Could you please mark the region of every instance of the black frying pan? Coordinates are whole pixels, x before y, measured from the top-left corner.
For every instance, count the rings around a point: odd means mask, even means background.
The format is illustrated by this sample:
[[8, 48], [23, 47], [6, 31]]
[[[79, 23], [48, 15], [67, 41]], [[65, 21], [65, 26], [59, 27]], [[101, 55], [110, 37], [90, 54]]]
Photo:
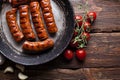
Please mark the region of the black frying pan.
[[12, 39], [10, 34], [9, 33], [9, 32], [6, 27], [7, 27], [7, 26], [6, 22], [4, 18], [5, 18], [5, 11], [8, 11], [5, 9], [9, 9], [9, 5], [6, 3], [3, 4], [3, 8], [1, 10], [1, 15], [0, 22], [1, 20], [0, 31], [0, 52], [7, 58], [17, 63], [25, 65], [36, 65], [45, 63], [50, 61], [54, 59], [60, 55], [68, 45], [72, 37], [73, 32], [74, 28], [74, 14], [73, 9], [69, 1], [67, 0], [52, 0], [53, 8], [54, 6], [53, 10], [56, 18], [56, 23], [59, 28], [59, 30], [58, 34], [50, 36], [55, 42], [55, 44], [53, 48], [51, 49], [38, 54], [32, 55], [26, 54], [25, 52], [21, 51], [20, 46], [21, 46], [20, 44], [16, 44]]

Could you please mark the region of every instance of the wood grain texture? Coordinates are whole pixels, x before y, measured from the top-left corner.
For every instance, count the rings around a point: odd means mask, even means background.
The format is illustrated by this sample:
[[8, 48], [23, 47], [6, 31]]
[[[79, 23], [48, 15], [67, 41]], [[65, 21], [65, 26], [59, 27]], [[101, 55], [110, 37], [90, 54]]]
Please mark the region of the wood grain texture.
[[[81, 69], [74, 70], [68, 69], [51, 69], [35, 70], [26, 70], [24, 74], [28, 75], [29, 76], [28, 80], [119, 80], [120, 78], [120, 68], [83, 68]], [[11, 74], [3, 74], [2, 70], [1, 72], [0, 70], [0, 79], [3, 80], [18, 80], [18, 79], [17, 75], [19, 71], [17, 70], [16, 69], [15, 73]]]
[[[92, 30], [94, 31], [91, 34], [91, 40], [90, 40], [88, 45], [86, 49], [87, 51], [87, 56], [85, 62], [82, 62], [82, 63], [76, 60], [75, 56], [74, 59], [69, 63], [64, 60], [62, 55], [56, 59], [48, 63], [43, 65], [37, 66], [39, 68], [43, 67], [44, 68], [48, 66], [52, 67], [53, 68], [72, 68], [89, 67], [120, 67], [119, 61], [120, 61], [120, 43], [120, 32], [111, 32], [111, 31], [115, 30], [119, 30], [120, 26], [120, 20], [119, 16], [120, 14], [120, 10], [118, 9], [120, 6], [120, 2], [117, 0], [95, 0], [97, 1], [89, 0], [91, 1], [90, 3], [96, 6], [96, 5], [102, 8], [103, 11], [97, 10], [95, 11], [98, 11], [98, 16], [97, 20], [93, 26]], [[80, 4], [77, 4], [82, 0], [70, 0], [75, 10], [77, 7], [75, 6]], [[118, 16], [118, 19], [117, 17], [112, 20], [109, 19], [104, 22], [105, 18], [109, 17], [113, 18], [110, 16]], [[117, 14], [106, 14], [107, 12], [115, 13]], [[107, 15], [101, 15], [100, 12], [101, 12]], [[104, 8], [105, 4], [106, 6], [111, 5], [110, 7], [105, 7]], [[118, 12], [115, 12], [114, 9], [118, 10]], [[108, 27], [111, 26], [112, 28]], [[77, 12], [76, 10], [74, 11]], [[97, 29], [99, 28], [100, 30]], [[105, 31], [100, 31], [103, 30]], [[104, 1], [104, 5], [103, 3]], [[108, 32], [109, 30], [110, 32]], [[79, 12], [80, 14], [80, 11]], [[102, 19], [104, 20], [101, 20]], [[98, 24], [99, 23], [101, 24]], [[113, 25], [114, 24], [116, 25]], [[97, 30], [94, 30], [95, 29]], [[95, 31], [97, 32], [94, 32]]]
[[34, 67], [30, 67], [30, 69], [37, 69], [42, 68], [40, 67], [47, 68], [49, 65], [49, 68], [75, 68], [73, 69], [78, 68], [84, 68], [82, 67], [90, 68], [94, 67], [98, 68], [102, 67], [106, 68], [104, 67], [108, 68], [106, 67], [120, 67], [120, 63], [119, 65], [120, 61], [120, 33], [92, 33], [91, 36], [91, 40], [90, 40], [86, 49], [87, 52], [87, 56], [84, 62], [81, 62], [77, 60], [75, 56], [74, 55], [74, 59], [70, 62], [66, 62], [66, 61], [63, 56], [63, 55], [60, 56], [54, 60], [46, 64], [37, 66], [36, 67], [32, 66]]
[[[61, 55], [57, 58], [50, 62], [42, 65], [34, 66], [26, 66], [26, 68], [25, 75], [26, 73], [29, 77], [30, 76], [28, 80], [120, 80], [120, 0], [89, 0], [89, 7], [91, 11], [96, 11], [98, 16], [96, 21], [95, 22], [92, 27], [91, 38], [86, 49], [87, 53], [87, 56], [84, 62], [79, 62], [74, 56], [74, 59], [70, 62], [66, 62], [66, 60], [64, 60], [63, 55]], [[0, 66], [0, 80], [18, 80], [17, 75], [17, 73], [20, 71], [15, 68], [15, 73], [11, 74], [3, 74], [3, 69], [9, 65], [11, 65], [14, 67], [15, 63], [12, 62], [7, 60], [5, 64], [2, 66]], [[82, 0], [70, 0], [72, 4], [76, 15], [83, 15], [81, 14], [85, 11], [81, 10], [78, 10], [79, 5]]]
[[[97, 19], [94, 25], [93, 24], [92, 32], [101, 32], [99, 33], [104, 32], [120, 32], [120, 26], [119, 28], [120, 22], [120, 1], [118, 0], [113, 0], [115, 1], [111, 0], [88, 0], [90, 5], [89, 6], [89, 10], [92, 11], [96, 11], [97, 13]], [[83, 11], [84, 12], [83, 10], [79, 10], [79, 7], [81, 0], [70, 0], [73, 6], [74, 10], [77, 16], [78, 15], [82, 15]]]

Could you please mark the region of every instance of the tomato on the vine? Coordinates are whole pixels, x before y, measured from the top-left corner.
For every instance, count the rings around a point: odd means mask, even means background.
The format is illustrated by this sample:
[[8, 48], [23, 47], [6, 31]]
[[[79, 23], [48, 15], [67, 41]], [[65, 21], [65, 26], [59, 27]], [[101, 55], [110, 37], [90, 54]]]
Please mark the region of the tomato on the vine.
[[84, 26], [83, 24], [84, 28], [84, 29], [86, 32], [90, 32], [91, 28], [91, 24], [88, 22], [84, 22]]
[[79, 25], [79, 27], [81, 27], [83, 20], [82, 16], [78, 15], [77, 16], [76, 14], [75, 19]]
[[75, 28], [74, 31], [73, 37], [76, 37], [78, 34], [78, 32]]
[[72, 50], [68, 49], [66, 51], [65, 49], [64, 55], [65, 59], [70, 60], [72, 60], [74, 55]]
[[79, 46], [78, 42], [75, 42], [74, 44], [74, 40], [71, 40], [69, 45], [71, 46], [69, 47], [76, 48]]
[[86, 32], [83, 32], [82, 34], [82, 38], [84, 38], [88, 41], [90, 38], [90, 34]]
[[84, 60], [86, 56], [86, 51], [83, 49], [80, 49], [76, 50], [76, 56], [78, 60]]
[[96, 13], [97, 12], [88, 12], [87, 15], [88, 18], [87, 19], [90, 23], [91, 21], [91, 23], [95, 21], [97, 16]]

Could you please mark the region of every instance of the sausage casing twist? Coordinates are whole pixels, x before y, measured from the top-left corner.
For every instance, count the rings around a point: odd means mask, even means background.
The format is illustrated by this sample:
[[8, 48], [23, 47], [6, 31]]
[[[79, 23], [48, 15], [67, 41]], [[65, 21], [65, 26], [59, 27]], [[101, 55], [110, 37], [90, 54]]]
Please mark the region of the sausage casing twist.
[[42, 9], [43, 16], [46, 23], [47, 28], [49, 33], [55, 33], [59, 30], [58, 29], [55, 22], [54, 15], [53, 14], [51, 5], [50, 0], [40, 0], [40, 4]]
[[6, 18], [8, 26], [13, 37], [16, 42], [20, 42], [24, 37], [23, 33], [21, 32], [16, 19], [16, 13], [17, 9], [15, 8], [11, 8], [13, 9], [7, 12], [6, 13]]
[[52, 39], [46, 39], [46, 40], [39, 42], [41, 41], [37, 42], [30, 42], [28, 41], [24, 42], [23, 47], [22, 45], [23, 50], [30, 51], [39, 52], [44, 51], [48, 49], [53, 47], [54, 45], [54, 43]]
[[37, 34], [39, 39], [42, 40], [44, 40], [48, 38], [48, 35], [45, 28], [42, 20], [42, 16], [41, 16], [39, 3], [36, 1], [32, 2], [30, 4], [30, 9], [32, 17], [32, 20]]
[[30, 18], [29, 12], [29, 8], [28, 10], [29, 6], [27, 5], [21, 5], [20, 7], [19, 5], [20, 18], [20, 25], [22, 29], [22, 31], [27, 41], [28, 40], [35, 40], [35, 35], [33, 31], [31, 25], [30, 20], [29, 16]]

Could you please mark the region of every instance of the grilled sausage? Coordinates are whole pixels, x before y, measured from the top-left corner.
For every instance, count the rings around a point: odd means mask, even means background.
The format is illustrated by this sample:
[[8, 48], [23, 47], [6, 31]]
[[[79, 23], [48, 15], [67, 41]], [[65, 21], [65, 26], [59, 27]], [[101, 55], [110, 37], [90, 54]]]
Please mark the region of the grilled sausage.
[[31, 51], [38, 52], [44, 51], [48, 49], [53, 47], [54, 45], [54, 43], [52, 39], [46, 39], [46, 40], [39, 42], [33, 42], [25, 41], [22, 47], [23, 49], [23, 50], [27, 51]]
[[30, 5], [30, 9], [32, 17], [32, 20], [37, 34], [39, 39], [42, 40], [44, 40], [48, 38], [48, 35], [45, 28], [42, 20], [42, 16], [41, 16], [39, 3], [34, 1], [35, 2], [31, 2]]
[[30, 18], [29, 14], [28, 5], [21, 5], [20, 7], [19, 5], [20, 18], [20, 25], [22, 29], [22, 31], [27, 41], [28, 40], [35, 40], [35, 35], [32, 29], [30, 22], [30, 20], [29, 16]]
[[21, 32], [16, 20], [16, 13], [17, 9], [15, 8], [11, 8], [13, 9], [7, 12], [6, 13], [6, 18], [8, 26], [13, 37], [16, 42], [20, 42], [23, 38], [24, 36], [22, 32]]
[[59, 30], [58, 29], [56, 25], [52, 11], [52, 9], [51, 5], [50, 0], [40, 0], [40, 4], [42, 9], [43, 16], [46, 23], [47, 28], [49, 33], [55, 33]]
[[30, 1], [28, 0], [11, 0], [12, 7], [16, 7], [22, 4], [28, 3]]

